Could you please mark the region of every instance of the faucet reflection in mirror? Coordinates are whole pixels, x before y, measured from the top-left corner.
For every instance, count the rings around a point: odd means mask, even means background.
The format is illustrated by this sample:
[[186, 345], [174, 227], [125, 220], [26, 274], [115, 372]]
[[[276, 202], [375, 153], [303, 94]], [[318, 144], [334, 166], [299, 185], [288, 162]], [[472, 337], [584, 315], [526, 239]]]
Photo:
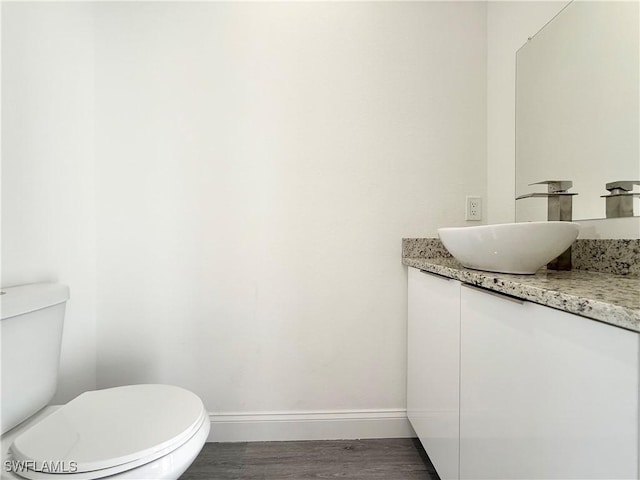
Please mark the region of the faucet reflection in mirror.
[[630, 217], [634, 216], [634, 197], [640, 197], [640, 192], [633, 192], [634, 185], [640, 185], [640, 181], [618, 181], [605, 184], [607, 189], [610, 193], [600, 197], [606, 199], [606, 218], [613, 218]]
[[[521, 195], [516, 197], [516, 201], [528, 198], [547, 198], [547, 221], [572, 221], [572, 198], [579, 193], [567, 191], [573, 186], [573, 182], [569, 180], [547, 180], [530, 184], [528, 186], [537, 185], [547, 185], [548, 191], [543, 193], [539, 192], [535, 192]], [[571, 247], [547, 264], [547, 269], [558, 270], [571, 270]]]

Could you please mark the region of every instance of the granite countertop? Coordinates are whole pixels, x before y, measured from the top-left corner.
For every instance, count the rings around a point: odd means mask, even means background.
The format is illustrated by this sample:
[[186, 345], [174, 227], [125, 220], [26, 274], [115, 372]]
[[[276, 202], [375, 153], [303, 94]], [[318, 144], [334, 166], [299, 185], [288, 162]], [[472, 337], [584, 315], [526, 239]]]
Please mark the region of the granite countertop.
[[496, 273], [474, 270], [463, 267], [452, 257], [423, 258], [406, 256], [402, 260], [403, 264], [483, 288], [586, 317], [640, 333], [640, 275], [625, 275], [581, 270], [561, 271], [551, 271], [543, 268], [534, 275], [520, 275]]

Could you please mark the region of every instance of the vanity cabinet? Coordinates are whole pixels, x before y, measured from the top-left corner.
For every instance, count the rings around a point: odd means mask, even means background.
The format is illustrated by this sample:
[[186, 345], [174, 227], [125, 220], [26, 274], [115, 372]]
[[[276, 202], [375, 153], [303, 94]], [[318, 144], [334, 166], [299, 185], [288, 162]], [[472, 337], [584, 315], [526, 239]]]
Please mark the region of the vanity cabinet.
[[459, 351], [460, 329], [460, 282], [409, 268], [408, 295], [408, 350], [407, 413], [411, 423], [442, 480], [458, 479], [459, 433]]
[[550, 308], [467, 286], [461, 288], [460, 316], [461, 320], [460, 479], [590, 479], [637, 478], [638, 460], [638, 334]]
[[444, 279], [409, 268], [409, 317], [408, 416], [442, 479], [589, 479], [638, 478], [638, 438], [639, 334], [571, 314]]

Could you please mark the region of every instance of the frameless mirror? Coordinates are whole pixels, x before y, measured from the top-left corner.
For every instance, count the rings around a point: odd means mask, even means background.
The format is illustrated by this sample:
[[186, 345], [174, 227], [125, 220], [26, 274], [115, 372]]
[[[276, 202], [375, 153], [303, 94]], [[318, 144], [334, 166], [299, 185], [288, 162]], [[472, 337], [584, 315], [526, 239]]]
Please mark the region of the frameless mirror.
[[[546, 192], [545, 185], [529, 185], [543, 180], [571, 180], [573, 184], [571, 191], [580, 194], [573, 197], [573, 220], [602, 218], [606, 216], [604, 195], [608, 194], [605, 184], [621, 180], [640, 181], [640, 73], [639, 1], [599, 1], [575, 0], [567, 6], [517, 52], [516, 109], [516, 197], [533, 192]], [[527, 198], [516, 201], [516, 222], [547, 220], [547, 202], [545, 198]], [[635, 216], [640, 213], [640, 199], [633, 200]]]

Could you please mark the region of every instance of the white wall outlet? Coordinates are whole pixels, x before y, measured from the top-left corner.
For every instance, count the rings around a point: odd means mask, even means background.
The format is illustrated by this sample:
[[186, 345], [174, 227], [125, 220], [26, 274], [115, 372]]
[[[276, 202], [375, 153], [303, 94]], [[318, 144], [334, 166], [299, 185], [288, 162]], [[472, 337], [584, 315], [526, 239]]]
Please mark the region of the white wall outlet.
[[472, 221], [482, 221], [482, 198], [477, 196], [466, 196], [466, 205], [465, 220]]

